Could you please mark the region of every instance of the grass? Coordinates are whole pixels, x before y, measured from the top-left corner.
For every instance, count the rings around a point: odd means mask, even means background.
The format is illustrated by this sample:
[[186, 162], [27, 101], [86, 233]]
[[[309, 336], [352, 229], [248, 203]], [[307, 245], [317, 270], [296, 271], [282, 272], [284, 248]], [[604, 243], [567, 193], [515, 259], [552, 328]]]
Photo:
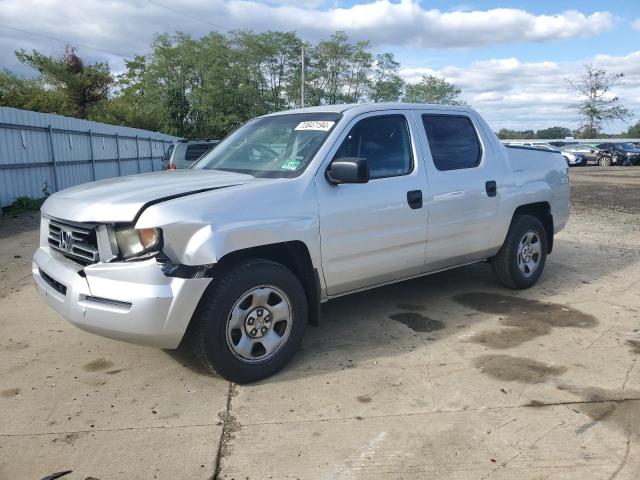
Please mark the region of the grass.
[[35, 199], [30, 197], [22, 196], [17, 198], [15, 202], [9, 206], [4, 208], [3, 211], [5, 214], [12, 215], [17, 215], [29, 212], [38, 211], [44, 202], [46, 198]]

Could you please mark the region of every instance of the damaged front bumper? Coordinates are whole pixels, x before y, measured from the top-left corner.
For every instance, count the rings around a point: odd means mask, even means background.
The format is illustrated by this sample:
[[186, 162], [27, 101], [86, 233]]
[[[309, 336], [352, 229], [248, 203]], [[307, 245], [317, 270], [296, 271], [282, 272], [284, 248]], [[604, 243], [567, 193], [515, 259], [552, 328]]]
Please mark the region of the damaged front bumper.
[[32, 268], [33, 277], [38, 291], [52, 308], [77, 327], [92, 333], [132, 343], [165, 348], [176, 348], [184, 335], [194, 312], [212, 278], [182, 278], [166, 276], [155, 259], [131, 262], [96, 263], [85, 267], [65, 257], [45, 244], [34, 253]]

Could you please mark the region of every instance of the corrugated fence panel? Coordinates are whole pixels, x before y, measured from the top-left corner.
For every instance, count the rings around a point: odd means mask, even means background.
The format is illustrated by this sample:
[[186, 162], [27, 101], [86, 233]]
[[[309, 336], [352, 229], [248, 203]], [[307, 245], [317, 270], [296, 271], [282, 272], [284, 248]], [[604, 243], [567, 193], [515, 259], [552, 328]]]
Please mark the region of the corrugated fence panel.
[[0, 206], [8, 206], [21, 196], [41, 198], [45, 192], [51, 193], [79, 184], [107, 178], [161, 170], [164, 153], [170, 144], [178, 138], [154, 132], [105, 124], [51, 114], [45, 114], [4, 107], [0, 107]]

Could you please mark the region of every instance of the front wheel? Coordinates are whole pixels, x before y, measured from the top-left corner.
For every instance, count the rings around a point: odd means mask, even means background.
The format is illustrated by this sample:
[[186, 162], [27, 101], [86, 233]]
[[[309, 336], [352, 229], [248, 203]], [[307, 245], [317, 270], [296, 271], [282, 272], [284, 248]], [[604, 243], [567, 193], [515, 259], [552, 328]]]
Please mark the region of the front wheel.
[[191, 326], [191, 339], [194, 353], [208, 370], [218, 373], [229, 380], [238, 383], [248, 383], [271, 376], [281, 369], [293, 356], [303, 335], [307, 321], [307, 301], [305, 292], [298, 278], [286, 266], [267, 260], [255, 259], [240, 262], [230, 268], [212, 283], [202, 300]]
[[612, 164], [612, 159], [611, 157], [607, 155], [604, 155], [599, 157], [598, 162], [599, 166], [604, 167], [610, 167]]
[[545, 229], [539, 218], [529, 215], [517, 215], [513, 220], [504, 243], [497, 255], [491, 259], [493, 269], [499, 282], [511, 289], [525, 289], [534, 285], [540, 277], [545, 266], [547, 251], [547, 238]]

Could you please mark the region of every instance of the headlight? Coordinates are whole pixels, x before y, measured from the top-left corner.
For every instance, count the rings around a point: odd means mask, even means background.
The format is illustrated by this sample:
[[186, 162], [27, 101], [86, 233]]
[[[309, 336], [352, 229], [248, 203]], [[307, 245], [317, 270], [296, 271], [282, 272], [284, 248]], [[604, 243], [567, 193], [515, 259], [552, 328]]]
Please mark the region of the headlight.
[[126, 228], [116, 228], [115, 233], [117, 243], [120, 254], [125, 259], [139, 256], [159, 250], [161, 239], [161, 230], [157, 228], [152, 228], [138, 229], [124, 227]]

